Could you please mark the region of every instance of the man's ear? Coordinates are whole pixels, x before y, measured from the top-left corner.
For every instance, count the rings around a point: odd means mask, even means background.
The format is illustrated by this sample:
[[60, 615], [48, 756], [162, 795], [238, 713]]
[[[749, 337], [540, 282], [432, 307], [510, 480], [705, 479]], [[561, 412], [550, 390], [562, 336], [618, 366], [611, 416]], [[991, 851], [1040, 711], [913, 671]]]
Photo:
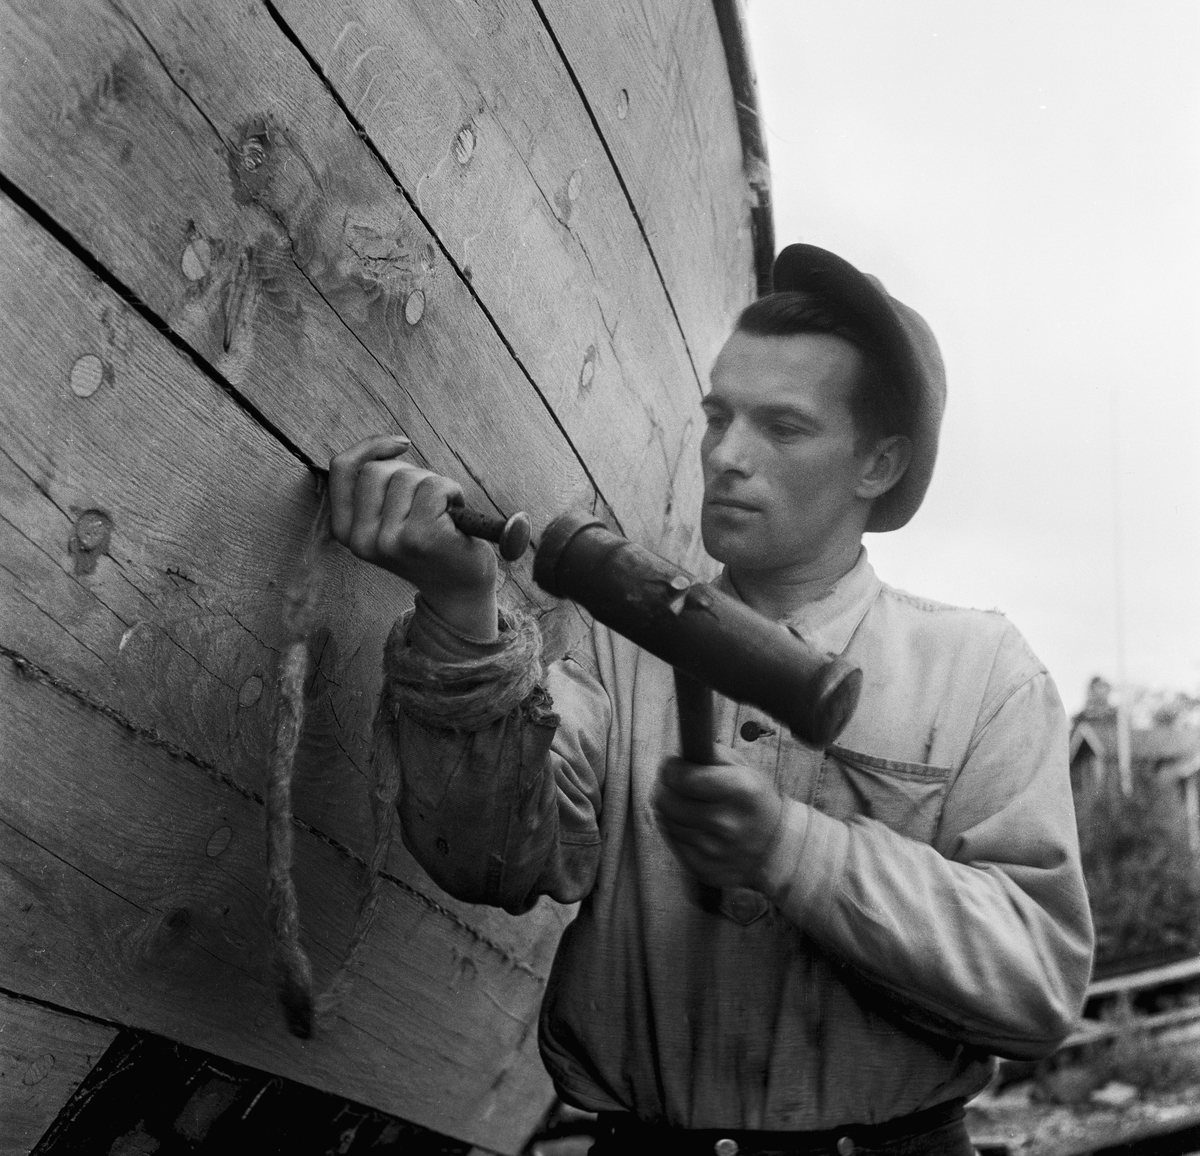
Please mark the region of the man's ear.
[[873, 500], [881, 496], [897, 484], [906, 472], [912, 458], [912, 444], [910, 439], [903, 435], [893, 435], [879, 440], [862, 458], [863, 465], [860, 474], [860, 482], [855, 492], [857, 497]]

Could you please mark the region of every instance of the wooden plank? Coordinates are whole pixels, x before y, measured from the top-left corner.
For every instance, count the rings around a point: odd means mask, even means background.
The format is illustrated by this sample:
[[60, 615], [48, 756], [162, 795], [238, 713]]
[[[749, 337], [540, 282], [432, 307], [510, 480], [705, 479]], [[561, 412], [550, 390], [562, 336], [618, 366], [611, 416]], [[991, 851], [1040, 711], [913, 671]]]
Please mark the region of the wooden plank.
[[[156, 1032], [207, 1051], [337, 1093], [492, 1150], [516, 1152], [549, 1102], [552, 1092], [536, 1051], [536, 1022], [544, 981], [407, 889], [388, 883], [358, 977], [342, 1007], [305, 1043], [288, 1035], [275, 1002], [265, 939], [261, 806], [218, 776], [141, 739], [98, 711], [4, 664], [0, 668], [0, 725], [6, 766], [0, 816], [0, 971], [14, 990], [100, 1018]], [[320, 837], [297, 830], [296, 881], [306, 904], [306, 939], [321, 983], [345, 949], [359, 883], [359, 867]]]
[[594, 502], [594, 487], [555, 422], [462, 281], [304, 60], [259, 5], [84, 0], [33, 5], [3, 0], [0, 22], [9, 57], [0, 79], [0, 170], [45, 209], [296, 445], [318, 465], [368, 432], [401, 428], [414, 439], [417, 458], [463, 481], [472, 500], [530, 510], [539, 523], [564, 506]]
[[[229, 776], [243, 789], [261, 795], [274, 699], [273, 679], [280, 632], [280, 591], [299, 559], [315, 509], [311, 477], [302, 465], [27, 217], [0, 198], [0, 345], [8, 351], [0, 382], [6, 401], [0, 416], [0, 642], [126, 720]], [[334, 547], [326, 557], [322, 621], [314, 647], [319, 659], [297, 771], [295, 812], [319, 830], [364, 856], [371, 840], [365, 780], [370, 722], [378, 692], [383, 639], [393, 617], [412, 604], [403, 583]], [[568, 913], [547, 901], [521, 920], [494, 909], [458, 904], [437, 888], [396, 842], [388, 869], [544, 975]], [[88, 569], [70, 549], [82, 511], [100, 511], [111, 523], [110, 541]], [[93, 395], [78, 397], [68, 384], [80, 358], [99, 357], [108, 368], [106, 378]], [[170, 455], [144, 452], [152, 446], [172, 447]]]
[[[5, 644], [151, 732], [234, 775], [246, 789], [261, 792], [280, 632], [280, 589], [291, 580], [315, 511], [313, 483], [307, 469], [31, 221], [5, 201], [0, 204], [0, 342], [9, 354], [3, 369], [3, 474]], [[360, 776], [381, 644], [377, 638], [391, 617], [411, 604], [404, 588], [381, 571], [353, 565], [340, 549], [327, 556], [327, 628], [335, 647], [322, 656], [328, 712], [314, 712], [314, 739], [325, 739], [306, 769], [324, 768], [333, 799], [322, 824], [351, 845], [360, 844], [365, 818]], [[108, 522], [108, 540], [90, 561], [71, 549], [86, 510]], [[69, 385], [78, 365], [90, 358], [104, 363], [105, 378], [94, 393], [80, 398]], [[356, 808], [357, 819], [337, 825], [338, 806]], [[334, 784], [359, 779], [353, 794]]]
[[115, 1028], [0, 994], [0, 1156], [27, 1156], [116, 1035]]
[[740, 311], [757, 294], [750, 209], [758, 200], [749, 178], [765, 180], [766, 173], [746, 174], [735, 101], [713, 4], [704, 0], [608, 0], [604, 3], [582, 5], [572, 0], [540, 0], [540, 5], [569, 63], [626, 185], [660, 267], [697, 366], [704, 379]]
[[[438, 0], [278, 0], [274, 4], [389, 164], [481, 299], [531, 374], [631, 535], [681, 558], [699, 550], [696, 513], [700, 494], [698, 380], [641, 232], [575, 86], [531, 0], [488, 0], [480, 4], [449, 5]], [[740, 205], [719, 227], [736, 230], [745, 213]], [[681, 191], [673, 188], [661, 215], [675, 212]], [[595, 38], [589, 51], [600, 56], [616, 45]], [[683, 195], [700, 202], [710, 194], [706, 185]], [[582, 5], [587, 20], [603, 5]], [[648, 136], [639, 143], [654, 151], [659, 145]], [[732, 147], [738, 148], [736, 124], [731, 121]]]
[[[4, 225], [4, 286], [30, 285], [25, 302], [4, 301], [9, 371], [28, 388], [5, 390], [20, 406], [5, 409], [4, 444], [19, 460], [1, 457], [4, 519], [3, 644], [39, 662], [138, 726], [222, 769], [247, 790], [261, 791], [278, 607], [273, 606], [281, 559], [296, 558], [313, 508], [306, 473], [215, 388], [198, 375], [103, 287], [67, 266], [61, 250], [10, 209]], [[365, 789], [357, 768], [365, 766], [366, 728], [378, 680], [379, 649], [388, 611], [405, 605], [398, 582], [343, 560], [335, 564], [322, 666], [328, 709], [315, 711], [299, 770], [297, 812], [360, 852], [367, 845]], [[440, 907], [424, 930], [434, 940], [457, 921], [544, 975], [567, 914], [548, 902], [522, 919], [448, 900], [396, 843], [390, 869]], [[103, 347], [102, 315], [107, 311], [126, 332], [126, 350], [111, 359], [113, 378], [88, 399], [76, 398], [66, 386], [73, 349]], [[93, 574], [72, 574], [70, 510], [100, 506], [112, 513], [114, 538]], [[151, 468], [121, 451], [122, 443], [178, 445], [173, 461]], [[211, 477], [207, 490], [181, 488], [178, 478]], [[22, 447], [31, 430], [56, 432], [42, 445]], [[36, 324], [37, 317], [73, 319], [55, 330]], [[259, 686], [262, 699], [250, 702], [246, 686]]]

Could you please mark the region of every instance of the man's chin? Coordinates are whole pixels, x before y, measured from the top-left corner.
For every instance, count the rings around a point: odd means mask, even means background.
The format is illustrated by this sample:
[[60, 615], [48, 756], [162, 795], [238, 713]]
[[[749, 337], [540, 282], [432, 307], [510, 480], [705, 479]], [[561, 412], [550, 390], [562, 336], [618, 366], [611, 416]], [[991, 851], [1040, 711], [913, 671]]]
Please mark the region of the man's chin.
[[762, 534], [721, 524], [719, 519], [710, 517], [706, 510], [701, 519], [701, 536], [706, 553], [715, 560], [732, 568], [757, 569], [769, 563], [771, 555], [770, 544], [761, 540]]

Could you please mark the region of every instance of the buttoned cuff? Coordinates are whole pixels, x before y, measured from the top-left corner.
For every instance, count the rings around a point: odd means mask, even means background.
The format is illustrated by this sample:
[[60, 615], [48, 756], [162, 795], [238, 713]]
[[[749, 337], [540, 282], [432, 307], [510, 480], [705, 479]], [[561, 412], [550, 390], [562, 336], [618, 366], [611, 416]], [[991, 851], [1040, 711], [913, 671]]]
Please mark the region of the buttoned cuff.
[[786, 799], [780, 833], [765, 868], [763, 892], [783, 913], [790, 922], [798, 925], [811, 924], [823, 919], [834, 890], [841, 881], [848, 852], [849, 834], [846, 825], [798, 801]]

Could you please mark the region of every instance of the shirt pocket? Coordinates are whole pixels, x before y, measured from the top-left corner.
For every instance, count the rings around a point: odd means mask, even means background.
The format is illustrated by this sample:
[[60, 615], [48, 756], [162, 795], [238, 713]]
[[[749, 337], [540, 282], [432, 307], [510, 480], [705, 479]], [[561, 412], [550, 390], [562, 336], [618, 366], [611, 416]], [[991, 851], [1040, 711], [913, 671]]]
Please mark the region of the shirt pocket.
[[951, 771], [946, 767], [887, 759], [860, 753], [835, 745], [826, 751], [813, 792], [812, 806], [840, 821], [860, 816], [877, 820], [901, 834], [926, 843], [931, 842], [936, 832]]

